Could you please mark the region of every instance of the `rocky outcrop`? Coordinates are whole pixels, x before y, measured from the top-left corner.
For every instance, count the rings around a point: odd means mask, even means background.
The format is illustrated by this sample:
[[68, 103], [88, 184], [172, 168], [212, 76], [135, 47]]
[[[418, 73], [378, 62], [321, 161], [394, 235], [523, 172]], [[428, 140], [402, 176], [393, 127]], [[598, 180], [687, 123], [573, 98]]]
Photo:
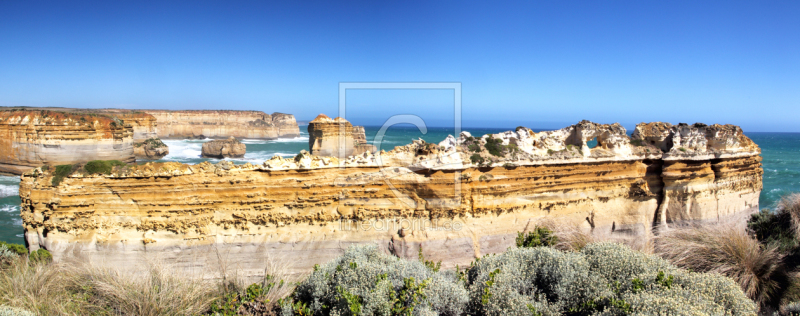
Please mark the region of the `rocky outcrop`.
[[246, 145], [238, 141], [233, 137], [226, 140], [216, 140], [204, 143], [202, 146], [201, 156], [205, 158], [216, 158], [220, 159], [225, 158], [239, 158], [244, 157], [246, 150]]
[[132, 126], [133, 130], [134, 148], [134, 154], [137, 158], [154, 160], [160, 159], [169, 154], [168, 146], [161, 141], [158, 137], [157, 130], [157, 122], [155, 117], [146, 113], [136, 111], [122, 110], [97, 110], [98, 112], [106, 114], [119, 119]]
[[299, 129], [293, 115], [289, 114], [275, 113], [271, 115], [258, 111], [203, 110], [191, 111], [142, 110], [156, 118], [158, 126], [158, 136], [163, 139], [176, 138], [220, 138], [225, 139], [229, 137], [257, 139], [274, 139], [284, 137], [292, 137], [299, 136]]
[[108, 115], [76, 113], [42, 110], [0, 110], [0, 172], [16, 174], [20, 174], [37, 166], [71, 164], [93, 160], [119, 160], [125, 162], [135, 161], [133, 142], [133, 129], [132, 125]]
[[134, 143], [134, 153], [137, 159], [144, 159], [155, 160], [160, 159], [164, 157], [169, 154], [169, 149], [167, 145], [162, 142], [159, 138], [151, 138], [143, 141]]
[[[662, 228], [679, 223], [713, 221], [746, 216], [757, 209], [762, 173], [758, 148], [735, 126], [640, 124], [631, 139], [621, 126], [583, 122], [563, 129], [536, 133], [527, 128], [475, 138], [467, 132], [434, 145], [420, 141], [385, 152], [360, 154], [343, 158], [320, 156], [304, 152], [291, 159], [275, 157], [261, 164], [234, 165], [226, 160], [216, 164], [151, 163], [119, 169], [108, 175], [69, 174], [59, 185], [53, 187], [51, 171], [38, 169], [21, 176], [20, 193], [23, 224], [29, 249], [48, 248], [57, 260], [75, 252], [110, 265], [141, 262], [151, 255], [185, 268], [209, 267], [223, 260], [247, 273], [263, 274], [265, 260], [277, 257], [292, 263], [292, 272], [301, 273], [336, 256], [351, 244], [374, 243], [397, 256], [416, 257], [420, 244], [429, 260], [442, 261], [445, 268], [468, 264], [475, 257], [504, 251], [515, 243], [516, 232], [533, 229], [539, 221], [554, 220], [597, 235], [643, 241]], [[595, 138], [599, 144], [591, 149], [586, 143]], [[334, 121], [337, 128], [342, 122], [321, 116], [321, 121]], [[668, 138], [674, 145], [661, 147]]]
[[377, 150], [376, 147], [367, 143], [363, 126], [354, 126], [349, 122], [343, 118], [339, 117], [332, 119], [322, 113], [308, 124], [309, 142], [309, 149], [313, 155], [344, 157], [366, 153], [373, 153]]

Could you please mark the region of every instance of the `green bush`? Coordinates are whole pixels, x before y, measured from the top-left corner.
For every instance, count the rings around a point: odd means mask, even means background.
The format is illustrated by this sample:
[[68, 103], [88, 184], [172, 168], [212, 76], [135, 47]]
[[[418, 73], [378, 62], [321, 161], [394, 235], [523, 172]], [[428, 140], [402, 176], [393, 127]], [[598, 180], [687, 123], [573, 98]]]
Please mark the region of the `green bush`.
[[478, 154], [473, 154], [470, 158], [470, 159], [473, 164], [477, 164], [479, 165], [484, 163], [485, 159]]
[[27, 256], [28, 252], [27, 248], [23, 245], [19, 244], [8, 243], [0, 241], [0, 247], [4, 247], [15, 254], [21, 256]]
[[134, 143], [134, 146], [137, 147], [146, 146], [150, 148], [156, 148], [167, 147], [167, 145], [162, 142], [159, 138], [150, 138], [142, 142], [136, 143]]
[[470, 315], [695, 315], [754, 315], [756, 311], [754, 303], [747, 298], [735, 282], [717, 274], [692, 273], [676, 268], [660, 258], [643, 254], [619, 244], [601, 243], [588, 245], [580, 252], [563, 252], [547, 247], [523, 248], [512, 249], [502, 254], [481, 259], [467, 272], [467, 285], [469, 289], [470, 303], [468, 311]]
[[487, 137], [486, 140], [485, 146], [484, 146], [489, 153], [494, 156], [503, 157], [507, 149], [507, 147], [503, 145], [503, 141], [499, 139], [492, 137]]
[[552, 231], [546, 227], [541, 227], [537, 226], [533, 231], [527, 233], [519, 232], [516, 239], [516, 243], [517, 247], [528, 247], [551, 246], [555, 245], [558, 241], [557, 237], [553, 235]]
[[34, 262], [39, 262], [48, 263], [52, 261], [52, 256], [48, 250], [40, 248], [35, 251], [31, 252], [29, 256], [30, 260]]
[[296, 314], [333, 315], [462, 315], [467, 304], [467, 291], [454, 272], [436, 272], [421, 262], [401, 259], [381, 252], [374, 246], [355, 246], [350, 248], [340, 257], [322, 266], [318, 266], [307, 279], [299, 284], [290, 300], [283, 302], [284, 315]]
[[748, 222], [748, 229], [754, 237], [759, 240], [762, 244], [775, 245], [783, 252], [790, 251], [798, 246], [798, 241], [795, 237], [792, 225], [792, 220], [791, 215], [787, 212], [777, 212], [767, 209], [762, 209], [760, 212], [753, 214]]
[[126, 164], [118, 160], [94, 160], [86, 163], [83, 168], [89, 174], [110, 174], [115, 166], [125, 166]]
[[64, 178], [70, 175], [75, 170], [72, 165], [57, 165], [56, 168], [52, 178], [51, 183], [53, 186], [57, 186], [62, 182]]

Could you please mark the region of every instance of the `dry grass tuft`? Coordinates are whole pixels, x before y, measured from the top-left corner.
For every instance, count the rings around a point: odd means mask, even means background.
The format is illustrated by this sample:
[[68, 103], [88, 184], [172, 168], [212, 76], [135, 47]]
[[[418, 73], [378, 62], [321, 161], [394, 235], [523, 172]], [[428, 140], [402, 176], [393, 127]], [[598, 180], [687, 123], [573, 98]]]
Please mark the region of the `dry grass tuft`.
[[770, 304], [773, 299], [777, 299], [782, 285], [780, 280], [784, 280], [788, 277], [782, 264], [783, 255], [773, 246], [763, 246], [754, 238], [749, 235], [740, 225], [730, 224], [721, 224], [713, 226], [685, 226], [663, 231], [656, 239], [655, 252], [677, 266], [699, 272], [715, 272], [730, 277], [740, 285], [747, 296], [763, 306]]
[[62, 265], [42, 263], [29, 263], [26, 257], [19, 257], [4, 264], [0, 271], [0, 304], [30, 311], [42, 315], [77, 315], [86, 314], [86, 306], [75, 301], [68, 291], [69, 279]]
[[589, 229], [583, 228], [573, 223], [567, 223], [558, 221], [551, 219], [543, 219], [537, 223], [537, 226], [542, 226], [551, 230], [557, 239], [557, 243], [552, 247], [564, 251], [579, 251], [588, 245], [593, 243], [606, 242], [613, 242], [623, 244], [632, 249], [649, 254], [653, 254], [653, 244], [652, 239], [632, 238], [626, 238], [613, 236], [609, 234], [602, 234], [594, 233]]
[[91, 264], [83, 264], [69, 270], [74, 284], [89, 296], [88, 300], [94, 305], [103, 307], [118, 315], [195, 315], [205, 313], [213, 301], [219, 297], [218, 287], [214, 281], [205, 280], [200, 276], [190, 275], [168, 268], [165, 264], [158, 262], [150, 262], [143, 269], [123, 272], [112, 268], [96, 266]]
[[779, 202], [777, 208], [781, 211], [788, 213], [790, 215], [792, 222], [792, 227], [794, 231], [795, 238], [800, 238], [800, 193], [794, 193], [789, 195], [784, 196]]

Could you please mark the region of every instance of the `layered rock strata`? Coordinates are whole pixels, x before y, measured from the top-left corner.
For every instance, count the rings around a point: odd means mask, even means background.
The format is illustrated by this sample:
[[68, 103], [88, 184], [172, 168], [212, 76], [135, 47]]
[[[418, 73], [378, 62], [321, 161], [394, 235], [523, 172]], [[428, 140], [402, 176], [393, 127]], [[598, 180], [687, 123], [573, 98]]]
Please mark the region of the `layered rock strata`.
[[339, 117], [332, 119], [322, 113], [308, 124], [309, 142], [309, 149], [313, 155], [328, 156], [333, 156], [341, 158], [366, 153], [373, 153], [377, 150], [375, 146], [367, 143], [364, 128], [363, 126], [354, 126], [349, 122], [343, 118]]
[[93, 160], [119, 160], [125, 162], [135, 161], [133, 142], [133, 126], [108, 115], [75, 113], [41, 110], [0, 110], [0, 173], [20, 174], [37, 166], [71, 164]]
[[236, 139], [232, 137], [226, 140], [215, 140], [204, 143], [202, 146], [201, 156], [207, 158], [216, 158], [220, 159], [225, 158], [239, 158], [244, 157], [246, 150], [246, 145], [236, 140]]
[[133, 129], [134, 149], [134, 155], [138, 158], [154, 160], [162, 158], [169, 154], [168, 146], [159, 139], [157, 132], [157, 121], [155, 117], [149, 114], [135, 111], [119, 110], [98, 110], [99, 112], [104, 113], [117, 118], [131, 125]]
[[189, 111], [142, 110], [156, 118], [158, 125], [158, 136], [163, 139], [176, 138], [220, 138], [225, 139], [229, 137], [256, 139], [274, 139], [284, 137], [294, 137], [299, 136], [299, 128], [293, 115], [289, 114], [275, 113], [271, 115], [258, 111], [203, 110]]
[[[29, 249], [48, 248], [57, 260], [76, 253], [100, 262], [119, 265], [141, 262], [151, 255], [186, 268], [206, 268], [223, 261], [245, 273], [263, 274], [265, 259], [291, 261], [291, 272], [300, 273], [335, 257], [351, 244], [373, 243], [398, 256], [415, 258], [421, 245], [428, 260], [442, 261], [445, 268], [468, 264], [475, 257], [504, 251], [514, 243], [517, 232], [531, 229], [545, 219], [606, 237], [645, 240], [660, 228], [689, 221], [716, 221], [743, 216], [757, 210], [762, 174], [758, 147], [737, 127], [729, 125], [698, 125], [640, 124], [631, 138], [619, 124], [603, 125], [585, 121], [560, 130], [536, 133], [526, 128], [476, 138], [466, 132], [435, 145], [421, 141], [373, 155], [368, 152], [343, 159], [301, 153], [292, 159], [275, 157], [261, 164], [235, 165], [226, 161], [214, 164], [151, 163], [119, 169], [110, 175], [69, 174], [58, 186], [53, 186], [50, 171], [37, 169], [22, 176], [20, 187], [21, 213]], [[599, 145], [590, 149], [587, 142], [596, 138]]]

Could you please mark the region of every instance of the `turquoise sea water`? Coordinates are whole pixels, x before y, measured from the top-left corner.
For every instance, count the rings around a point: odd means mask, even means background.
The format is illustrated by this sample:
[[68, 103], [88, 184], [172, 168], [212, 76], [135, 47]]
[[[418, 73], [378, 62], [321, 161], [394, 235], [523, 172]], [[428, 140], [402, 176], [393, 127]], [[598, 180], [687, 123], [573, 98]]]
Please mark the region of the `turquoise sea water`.
[[[800, 192], [800, 133], [751, 133], [746, 134], [762, 148], [764, 176], [764, 189], [761, 195], [760, 204], [762, 208], [772, 208], [782, 195], [793, 192]], [[11, 176], [0, 176], [0, 240], [8, 242], [24, 243], [19, 212], [20, 199], [18, 195], [19, 178]], [[247, 152], [244, 158], [230, 160], [236, 163], [261, 163], [275, 155], [293, 157], [301, 150], [308, 149], [308, 136], [303, 125], [301, 136], [295, 138], [267, 141], [246, 139], [242, 140], [247, 146]], [[454, 132], [453, 128], [429, 128], [424, 136], [416, 127], [395, 126], [389, 129], [380, 145], [380, 149], [389, 150], [397, 146], [408, 144], [411, 140], [421, 138], [428, 142], [438, 143]], [[206, 140], [164, 140], [170, 149], [170, 154], [159, 161], [175, 161], [194, 164], [204, 161], [216, 162], [216, 159], [199, 158], [202, 145]], [[484, 128], [463, 128], [476, 136], [505, 131], [510, 129]], [[372, 140], [379, 129], [378, 127], [366, 127], [367, 140]]]

